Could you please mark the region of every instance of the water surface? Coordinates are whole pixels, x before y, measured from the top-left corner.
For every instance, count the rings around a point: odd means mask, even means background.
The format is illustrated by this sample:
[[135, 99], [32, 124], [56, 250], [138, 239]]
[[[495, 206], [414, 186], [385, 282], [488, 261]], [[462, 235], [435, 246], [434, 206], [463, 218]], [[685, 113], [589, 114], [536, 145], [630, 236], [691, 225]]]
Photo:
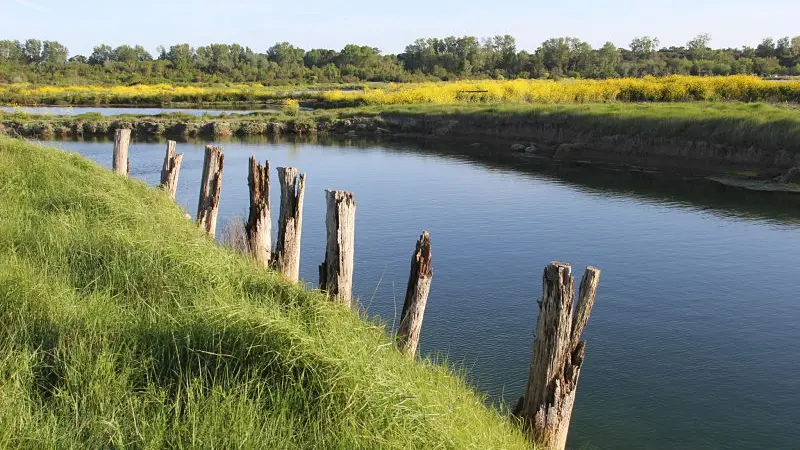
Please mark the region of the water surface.
[[[542, 169], [529, 159], [492, 158], [475, 163], [463, 148], [433, 144], [364, 143], [347, 141], [323, 144], [234, 140], [221, 143], [225, 152], [220, 226], [245, 214], [248, 203], [246, 183], [248, 157], [253, 154], [273, 166], [272, 208], [279, 204], [274, 167], [295, 166], [307, 173], [301, 276], [310, 283], [317, 282], [317, 267], [324, 257], [325, 188], [353, 190], [357, 199], [355, 293], [369, 313], [393, 324], [402, 305], [412, 249], [421, 230], [431, 231], [435, 273], [422, 333], [421, 352], [430, 355], [442, 354], [465, 369], [472, 384], [496, 401], [516, 402], [526, 382], [543, 267], [552, 260], [570, 262], [578, 279], [587, 264], [603, 269], [596, 305], [584, 336], [589, 342], [570, 433], [571, 448], [798, 448], [800, 444], [800, 249], [800, 201], [795, 197], [749, 193], [709, 183], [671, 179], [643, 172], [602, 172], [577, 168]], [[178, 144], [185, 155], [178, 188], [178, 203], [195, 213], [203, 158], [203, 142]], [[165, 143], [132, 143], [130, 151], [132, 175], [151, 184], [158, 183]], [[109, 142], [61, 141], [52, 144], [110, 166], [112, 146]]]

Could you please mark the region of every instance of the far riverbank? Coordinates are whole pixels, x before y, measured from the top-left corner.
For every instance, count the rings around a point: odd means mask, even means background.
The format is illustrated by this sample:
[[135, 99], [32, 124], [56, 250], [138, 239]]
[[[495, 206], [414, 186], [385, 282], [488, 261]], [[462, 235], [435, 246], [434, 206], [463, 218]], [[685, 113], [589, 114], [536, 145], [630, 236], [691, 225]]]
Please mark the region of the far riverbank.
[[212, 117], [202, 117], [180, 114], [103, 116], [97, 113], [69, 116], [41, 116], [21, 114], [0, 114], [0, 130], [14, 136], [35, 138], [98, 137], [112, 135], [117, 128], [132, 128], [138, 138], [165, 136], [174, 138], [267, 135], [306, 135], [321, 134], [344, 135], [415, 136], [458, 141], [473, 147], [490, 146], [500, 151], [519, 152], [526, 156], [556, 160], [606, 163], [729, 176], [733, 173], [748, 179], [771, 180], [784, 174], [784, 181], [794, 181], [785, 175], [800, 164], [800, 109], [766, 104], [695, 102], [691, 103], [590, 104], [580, 105], [418, 105], [367, 107], [314, 111], [296, 111]]

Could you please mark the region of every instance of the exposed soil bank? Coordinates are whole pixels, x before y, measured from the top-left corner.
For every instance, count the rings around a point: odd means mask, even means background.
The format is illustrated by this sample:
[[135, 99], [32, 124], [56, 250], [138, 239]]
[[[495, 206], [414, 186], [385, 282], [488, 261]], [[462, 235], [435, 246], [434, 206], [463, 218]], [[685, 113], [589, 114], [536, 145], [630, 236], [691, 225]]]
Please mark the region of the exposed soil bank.
[[0, 117], [0, 130], [15, 136], [42, 138], [111, 136], [117, 128], [131, 128], [138, 137], [173, 136], [200, 137], [263, 135], [304, 135], [317, 134], [415, 136], [433, 137], [451, 140], [457, 139], [474, 146], [502, 143], [508, 150], [556, 160], [602, 162], [664, 169], [687, 170], [711, 174], [725, 174], [740, 170], [757, 171], [767, 177], [775, 177], [800, 164], [800, 133], [795, 124], [779, 122], [766, 124], [750, 123], [740, 119], [707, 119], [641, 116], [632, 117], [604, 114], [578, 114], [569, 111], [551, 112], [456, 111], [452, 113], [356, 109], [343, 111], [294, 115], [257, 115], [217, 118], [167, 116], [73, 117]]

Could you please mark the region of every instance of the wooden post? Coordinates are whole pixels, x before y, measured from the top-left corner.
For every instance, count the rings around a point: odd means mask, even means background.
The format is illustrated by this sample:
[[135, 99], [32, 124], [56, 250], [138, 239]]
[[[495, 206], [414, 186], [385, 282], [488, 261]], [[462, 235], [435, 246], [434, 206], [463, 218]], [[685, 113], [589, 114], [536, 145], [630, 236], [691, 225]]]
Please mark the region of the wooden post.
[[249, 163], [248, 183], [250, 196], [249, 216], [245, 225], [248, 247], [253, 258], [265, 267], [269, 267], [271, 258], [271, 228], [270, 205], [269, 166], [268, 160], [263, 167], [257, 163], [255, 156], [250, 156]]
[[204, 163], [201, 181], [201, 187], [198, 206], [197, 221], [198, 225], [213, 237], [215, 233], [221, 191], [224, 156], [221, 148], [217, 146], [206, 145]]
[[305, 180], [305, 174], [299, 174], [296, 168], [277, 168], [281, 190], [281, 203], [280, 207], [278, 236], [273, 257], [273, 266], [288, 279], [295, 282], [299, 280], [300, 252], [303, 204]]
[[119, 175], [128, 176], [130, 169], [128, 157], [128, 153], [131, 131], [130, 129], [117, 129], [115, 133], [114, 149], [113, 153], [112, 166], [113, 171]]
[[177, 185], [183, 154], [176, 154], [176, 142], [171, 140], [167, 141], [167, 149], [161, 173], [161, 180], [160, 185], [171, 198], [175, 201], [176, 197]]
[[326, 220], [327, 240], [325, 259], [319, 268], [320, 282], [320, 289], [326, 291], [334, 298], [349, 307], [352, 300], [352, 289], [354, 250], [354, 229], [356, 204], [352, 193], [344, 191], [334, 191], [326, 190], [327, 210]]
[[399, 350], [412, 359], [415, 355], [420, 336], [424, 313], [432, 279], [431, 260], [431, 246], [429, 233], [425, 230], [417, 242], [415, 251], [412, 257], [410, 274], [408, 282], [405, 300], [401, 316], [400, 325], [397, 333]]
[[525, 431], [530, 440], [541, 448], [549, 450], [564, 450], [566, 443], [581, 366], [585, 355], [586, 342], [579, 339], [589, 319], [599, 281], [600, 271], [593, 267], [587, 268], [581, 284], [579, 301], [573, 318], [574, 282], [570, 265], [554, 262], [545, 268], [543, 278], [543, 297], [539, 304], [539, 313], [534, 341], [533, 356], [527, 388], [516, 412], [523, 417]]

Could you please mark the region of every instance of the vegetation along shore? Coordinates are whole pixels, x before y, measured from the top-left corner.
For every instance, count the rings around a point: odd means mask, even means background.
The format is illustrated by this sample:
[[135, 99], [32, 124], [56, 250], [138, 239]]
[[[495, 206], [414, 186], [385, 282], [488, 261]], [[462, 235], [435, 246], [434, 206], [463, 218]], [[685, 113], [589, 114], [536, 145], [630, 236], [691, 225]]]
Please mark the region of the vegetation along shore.
[[391, 105], [312, 111], [287, 110], [281, 113], [261, 113], [215, 117], [201, 117], [178, 114], [151, 116], [130, 115], [105, 117], [95, 114], [71, 116], [34, 116], [18, 113], [0, 115], [0, 127], [10, 135], [39, 138], [62, 137], [96, 137], [111, 136], [117, 128], [131, 128], [139, 138], [166, 136], [175, 138], [199, 136], [297, 135], [304, 136], [322, 133], [344, 135], [415, 136], [461, 140], [466, 145], [495, 146], [501, 151], [516, 151], [525, 156], [571, 160], [606, 162], [664, 168], [686, 169], [719, 174], [749, 170], [775, 178], [800, 164], [800, 113], [794, 107], [757, 103], [687, 102], [683, 103], [640, 103], [501, 105]]

